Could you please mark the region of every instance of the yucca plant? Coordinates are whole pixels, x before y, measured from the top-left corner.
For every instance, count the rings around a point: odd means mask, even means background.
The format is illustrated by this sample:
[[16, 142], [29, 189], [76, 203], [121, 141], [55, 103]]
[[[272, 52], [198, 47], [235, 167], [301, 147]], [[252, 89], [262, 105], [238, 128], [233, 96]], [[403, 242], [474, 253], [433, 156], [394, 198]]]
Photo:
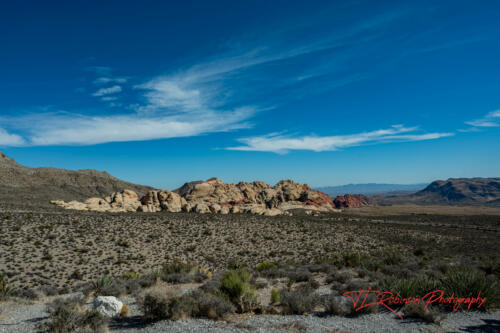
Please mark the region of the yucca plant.
[[0, 276], [0, 300], [4, 300], [10, 296], [12, 294], [13, 290], [13, 289], [9, 284], [5, 273], [1, 273]]
[[97, 280], [92, 283], [92, 289], [95, 295], [97, 296], [101, 294], [105, 288], [109, 287], [113, 281], [113, 279], [110, 275], [106, 274], [102, 276]]

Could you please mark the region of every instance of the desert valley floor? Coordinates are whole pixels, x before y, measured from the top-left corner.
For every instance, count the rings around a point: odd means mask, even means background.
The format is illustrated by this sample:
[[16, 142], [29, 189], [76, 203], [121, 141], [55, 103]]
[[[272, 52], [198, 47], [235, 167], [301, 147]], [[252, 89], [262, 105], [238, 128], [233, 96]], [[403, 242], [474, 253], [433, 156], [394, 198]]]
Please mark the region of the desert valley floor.
[[500, 239], [500, 209], [494, 208], [427, 207], [411, 206], [387, 207], [382, 206], [351, 209], [341, 213], [316, 213], [309, 215], [298, 212], [292, 216], [270, 217], [240, 214], [150, 213], [103, 213], [70, 211], [50, 207], [39, 209], [5, 206], [0, 213], [0, 271], [5, 272], [11, 284], [19, 288], [47, 286], [69, 290], [84, 282], [93, 281], [105, 273], [117, 276], [130, 272], [147, 273], [166, 263], [176, 261], [191, 262], [210, 271], [225, 269], [232, 262], [239, 262], [251, 267], [265, 260], [284, 265], [328, 262], [347, 253], [374, 255], [386, 249], [396, 250], [404, 257], [411, 257], [417, 249], [425, 254], [425, 259], [430, 266], [459, 259], [475, 261], [498, 260]]

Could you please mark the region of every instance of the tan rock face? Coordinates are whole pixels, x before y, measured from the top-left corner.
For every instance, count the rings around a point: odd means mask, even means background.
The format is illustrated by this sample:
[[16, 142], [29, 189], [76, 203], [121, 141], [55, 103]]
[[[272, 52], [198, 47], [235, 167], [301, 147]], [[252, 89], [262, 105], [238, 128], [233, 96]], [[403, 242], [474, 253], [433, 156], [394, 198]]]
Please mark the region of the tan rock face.
[[140, 199], [135, 192], [128, 190], [113, 193], [104, 199], [98, 198], [91, 198], [83, 203], [73, 202], [54, 201], [53, 203], [64, 208], [86, 210], [122, 212], [140, 211], [145, 212], [155, 212], [164, 211], [175, 212], [218, 213], [222, 214], [235, 213], [245, 213], [270, 216], [280, 215], [285, 213], [290, 215], [289, 210], [298, 209], [305, 209], [313, 211], [335, 211], [332, 199], [324, 193], [310, 189], [308, 185], [296, 183], [290, 180], [284, 180], [279, 182], [273, 187], [261, 181], [256, 181], [251, 183], [243, 182], [235, 184], [225, 184], [217, 178], [212, 178], [208, 180], [187, 183], [175, 191], [161, 190], [152, 190]]

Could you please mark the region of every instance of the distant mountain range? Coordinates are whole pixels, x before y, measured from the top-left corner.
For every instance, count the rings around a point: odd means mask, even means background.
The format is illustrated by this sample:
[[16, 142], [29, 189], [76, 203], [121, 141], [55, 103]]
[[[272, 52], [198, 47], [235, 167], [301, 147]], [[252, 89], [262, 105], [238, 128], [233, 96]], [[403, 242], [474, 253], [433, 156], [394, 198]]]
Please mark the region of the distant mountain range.
[[425, 188], [429, 183], [411, 184], [387, 184], [369, 183], [364, 184], [351, 184], [339, 186], [330, 186], [315, 188], [333, 197], [340, 195], [349, 194], [359, 194], [370, 195], [390, 193], [407, 194], [416, 192], [421, 190]]
[[[48, 206], [51, 200], [84, 200], [90, 197], [103, 197], [111, 193], [127, 189], [135, 191], [140, 197], [153, 188], [123, 181], [105, 172], [93, 170], [69, 170], [43, 167], [39, 168], [30, 168], [22, 165], [0, 152], [0, 204], [7, 203], [20, 203], [34, 205]], [[500, 206], [500, 178], [449, 178], [451, 179], [434, 181], [430, 185], [420, 184], [405, 185], [391, 184], [352, 184], [341, 186], [321, 187], [316, 189], [333, 197], [346, 194], [359, 194], [370, 195], [372, 200], [377, 204], [388, 205], [410, 203], [428, 205], [489, 205]]]

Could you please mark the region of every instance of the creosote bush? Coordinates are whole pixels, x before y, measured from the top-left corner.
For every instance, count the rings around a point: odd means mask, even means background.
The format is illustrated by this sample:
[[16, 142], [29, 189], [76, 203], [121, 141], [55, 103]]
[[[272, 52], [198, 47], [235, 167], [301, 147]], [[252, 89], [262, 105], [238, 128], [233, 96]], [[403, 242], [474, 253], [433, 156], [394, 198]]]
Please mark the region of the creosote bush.
[[75, 297], [76, 298], [57, 299], [48, 305], [47, 311], [49, 315], [49, 321], [46, 323], [44, 328], [49, 332], [56, 333], [103, 332], [107, 332], [107, 326], [108, 320], [97, 312], [84, 309], [84, 302], [83, 298]]
[[281, 297], [281, 295], [279, 291], [275, 289], [272, 289], [271, 292], [271, 304], [276, 304], [280, 303]]
[[298, 314], [298, 315], [312, 312], [314, 308], [317, 304], [317, 297], [312, 290], [305, 288], [292, 291], [283, 290], [281, 293], [281, 304], [283, 308], [285, 314]]
[[208, 294], [200, 290], [197, 290], [190, 293], [180, 296], [172, 294], [162, 293], [151, 293], [146, 295], [141, 303], [144, 313], [144, 318], [149, 321], [153, 321], [169, 319], [175, 320], [190, 317], [203, 317], [211, 319], [222, 319], [227, 315], [234, 312], [234, 307], [229, 301], [219, 296]]
[[434, 309], [431, 306], [425, 307], [425, 304], [419, 303], [408, 303], [403, 306], [402, 310], [404, 317], [420, 319], [427, 322], [432, 323], [439, 324], [443, 317]]
[[263, 261], [256, 265], [255, 269], [260, 272], [263, 271], [268, 270], [272, 268], [275, 268], [276, 266], [274, 263], [266, 260]]
[[219, 293], [225, 297], [237, 307], [239, 312], [246, 312], [252, 310], [256, 305], [256, 300], [257, 296], [255, 288], [251, 284], [251, 274], [244, 270], [229, 270], [222, 278], [219, 288]]

